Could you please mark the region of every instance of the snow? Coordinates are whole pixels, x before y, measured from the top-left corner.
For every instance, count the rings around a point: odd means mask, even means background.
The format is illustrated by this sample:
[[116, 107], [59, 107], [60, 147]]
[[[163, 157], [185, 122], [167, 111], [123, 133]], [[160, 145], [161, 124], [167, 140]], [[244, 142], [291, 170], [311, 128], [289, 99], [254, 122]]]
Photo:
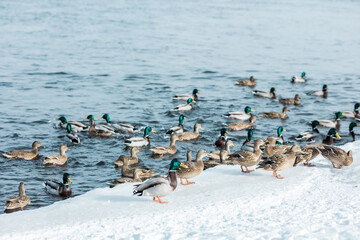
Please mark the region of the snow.
[[164, 198], [169, 204], [160, 204], [152, 201], [152, 198], [132, 196], [132, 183], [120, 185], [114, 188], [101, 188], [93, 190], [83, 195], [72, 198], [38, 209], [0, 215], [0, 239], [196, 239], [334, 239], [357, 239], [360, 235], [360, 192], [359, 188], [360, 176], [359, 171], [360, 141], [341, 146], [346, 150], [353, 149], [354, 163], [350, 166], [335, 170], [328, 161], [321, 156], [312, 161], [317, 167], [310, 168], [303, 166], [288, 169], [279, 173], [286, 179], [277, 179], [269, 172], [258, 169], [250, 174], [241, 173], [239, 166], [220, 166], [207, 170], [195, 179], [196, 184], [185, 186], [179, 185], [175, 192]]

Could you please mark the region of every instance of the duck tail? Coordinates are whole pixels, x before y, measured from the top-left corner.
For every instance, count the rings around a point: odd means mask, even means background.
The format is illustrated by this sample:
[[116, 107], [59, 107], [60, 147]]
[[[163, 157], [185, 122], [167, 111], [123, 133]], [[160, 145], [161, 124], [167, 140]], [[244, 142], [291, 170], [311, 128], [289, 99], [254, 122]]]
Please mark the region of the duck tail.
[[136, 188], [133, 190], [133, 195], [142, 196], [143, 194], [143, 190], [138, 190], [137, 188], [142, 184], [137, 184], [132, 187]]

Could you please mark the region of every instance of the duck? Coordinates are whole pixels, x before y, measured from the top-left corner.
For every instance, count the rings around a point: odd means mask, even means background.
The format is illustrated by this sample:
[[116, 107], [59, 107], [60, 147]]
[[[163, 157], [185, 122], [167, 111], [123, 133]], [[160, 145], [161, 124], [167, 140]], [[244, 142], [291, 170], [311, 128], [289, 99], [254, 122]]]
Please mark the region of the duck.
[[282, 134], [284, 133], [282, 132], [286, 132], [286, 129], [285, 129], [281, 126], [277, 128], [277, 137], [275, 137], [276, 141], [276, 144], [282, 144], [284, 143], [284, 139]]
[[191, 98], [188, 99], [186, 104], [182, 104], [175, 107], [174, 110], [181, 111], [185, 111], [192, 110], [193, 108], [193, 107], [191, 103], [196, 103], [196, 101]]
[[319, 120], [319, 126], [327, 128], [334, 128], [338, 130], [340, 129], [340, 118], [345, 115], [341, 112], [336, 112], [335, 114], [335, 118], [334, 122], [333, 120]]
[[230, 123], [227, 127], [228, 129], [238, 131], [245, 129], [247, 129], [253, 127], [254, 125], [255, 120], [257, 120], [259, 119], [255, 117], [257, 116], [252, 115], [251, 118], [250, 118], [248, 123], [244, 122], [238, 122]]
[[134, 172], [135, 170], [139, 172], [137, 173], [140, 178], [149, 178], [159, 174], [150, 169], [144, 168], [137, 168], [139, 167], [134, 168], [130, 168], [129, 161], [129, 159], [125, 158], [123, 164], [121, 172], [122, 177], [127, 177], [134, 178]]
[[289, 107], [283, 107], [282, 112], [283, 113], [271, 112], [267, 112], [261, 113], [261, 115], [263, 118], [276, 119], [274, 118], [286, 119], [288, 117], [286, 113], [286, 112], [291, 111], [287, 108]]
[[273, 86], [270, 90], [270, 92], [268, 92], [260, 90], [256, 90], [252, 92], [254, 96], [259, 97], [269, 98], [272, 99], [276, 99], [276, 93], [275, 95], [276, 90]]
[[242, 80], [236, 81], [235, 85], [244, 86], [251, 87], [255, 87], [256, 83], [255, 80], [256, 79], [252, 76], [251, 75], [249, 80], [245, 79], [247, 80]]
[[173, 98], [173, 100], [183, 100], [187, 101], [190, 98], [195, 99], [193, 100], [198, 101], [198, 97], [197, 94], [201, 94], [200, 93], [198, 89], [194, 89], [191, 96], [191, 94], [185, 94], [175, 95]]
[[161, 156], [161, 157], [166, 154], [174, 154], [178, 151], [177, 150], [175, 143], [178, 139], [179, 141], [178, 134], [173, 134], [175, 135], [171, 135], [170, 141], [170, 145], [168, 146], [162, 146], [151, 148], [150, 151], [152, 151], [153, 155]]
[[69, 174], [65, 172], [63, 175], [63, 183], [51, 180], [49, 180], [44, 183], [45, 187], [45, 191], [50, 194], [58, 196], [65, 198], [67, 198], [71, 196], [72, 192], [71, 188], [69, 184], [73, 182], [71, 181], [70, 177], [70, 174]]
[[269, 158], [276, 154], [284, 153], [288, 151], [292, 146], [290, 145], [282, 145], [278, 142], [277, 141], [275, 137], [271, 136], [269, 136], [265, 141], [266, 144], [264, 150], [264, 154]]
[[273, 175], [277, 178], [280, 179], [284, 179], [277, 172], [277, 171], [281, 171], [286, 169], [294, 165], [296, 156], [295, 153], [303, 153], [299, 145], [294, 145], [285, 153], [279, 153], [274, 155], [267, 159], [260, 162], [257, 168], [261, 168], [267, 171], [273, 171]]
[[204, 170], [220, 165], [227, 165], [227, 163], [226, 159], [228, 156], [228, 152], [225, 150], [221, 150], [220, 153], [220, 161], [214, 160], [210, 160], [203, 162], [204, 164]]
[[354, 142], [355, 140], [354, 126], [355, 127], [360, 127], [360, 125], [356, 124], [358, 123], [352, 122], [349, 124], [349, 133], [353, 140]]
[[134, 177], [123, 177], [114, 179], [112, 182], [108, 183], [107, 183], [111, 189], [112, 188], [120, 184], [126, 183], [141, 182], [142, 182], [142, 179], [140, 177], [140, 173], [143, 171], [140, 169], [134, 169], [133, 176]]
[[204, 129], [201, 125], [202, 124], [196, 123], [194, 126], [194, 131], [192, 132], [186, 132], [178, 134], [176, 134], [177, 137], [179, 141], [185, 141], [197, 139], [199, 136], [199, 129], [205, 130]]
[[114, 129], [106, 125], [102, 124], [100, 124], [95, 126], [95, 122], [94, 117], [93, 115], [89, 115], [83, 120], [89, 120], [90, 124], [89, 130], [89, 136], [92, 137], [109, 137], [115, 133]]
[[306, 141], [312, 138], [316, 137], [317, 134], [321, 134], [320, 133], [317, 127], [318, 126], [320, 126], [320, 122], [316, 120], [315, 120], [311, 122], [312, 130], [310, 131], [300, 133], [296, 138], [295, 136], [295, 140], [300, 141]]
[[[233, 142], [232, 140], [228, 140], [225, 145], [225, 150], [227, 154], [227, 155], [224, 156], [225, 161], [231, 153], [230, 148], [231, 147], [236, 147], [236, 146]], [[220, 155], [221, 151], [213, 151], [208, 154], [209, 159], [214, 160], [220, 160]]]
[[232, 119], [244, 120], [248, 120], [251, 116], [251, 113], [249, 112], [254, 112], [254, 111], [251, 107], [247, 106], [244, 108], [244, 112], [230, 112], [224, 116], [227, 118]]
[[223, 127], [220, 131], [220, 135], [219, 137], [214, 144], [217, 147], [222, 149], [223, 147], [224, 149], [227, 139], [227, 138], [225, 134], [228, 134], [228, 131], [224, 128]]
[[22, 182], [20, 182], [19, 187], [19, 196], [15, 195], [6, 200], [5, 208], [5, 212], [7, 213], [19, 210], [24, 210], [28, 204], [29, 205], [31, 203], [31, 199], [30, 198], [25, 192], [25, 184]]
[[43, 162], [43, 165], [49, 164], [58, 165], [64, 165], [67, 161], [67, 156], [65, 152], [68, 150], [69, 151], [71, 150], [65, 145], [61, 145], [60, 148], [60, 154], [54, 154], [46, 156]]
[[153, 197], [153, 201], [155, 201], [163, 204], [168, 202], [161, 200], [161, 197], [167, 196], [175, 190], [177, 186], [177, 182], [176, 171], [179, 167], [187, 167], [177, 159], [173, 159], [170, 164], [168, 175], [166, 176], [157, 177], [149, 179], [144, 182], [140, 184], [134, 185], [133, 195], [142, 196], [149, 196]]
[[125, 145], [129, 147], [138, 147], [145, 146], [150, 144], [150, 140], [149, 133], [152, 132], [156, 133], [157, 132], [150, 127], [148, 125], [144, 130], [144, 136], [142, 137], [133, 137], [125, 140]]
[[321, 144], [317, 145], [306, 145], [300, 149], [303, 151], [304, 155], [300, 155], [296, 156], [295, 162], [293, 166], [295, 167], [302, 163], [306, 166], [310, 167], [314, 167], [315, 165], [310, 163], [310, 161], [316, 158], [321, 152], [319, 149], [323, 148], [323, 145]]
[[[264, 141], [261, 139], [256, 139], [254, 143], [254, 150], [253, 152], [249, 151], [242, 151], [231, 154], [230, 154], [228, 159], [230, 163], [238, 165], [242, 166], [241, 167], [241, 171], [245, 173], [249, 173], [255, 170], [249, 170], [248, 167], [254, 166], [258, 164], [260, 161], [262, 157], [262, 153], [259, 146], [264, 144]], [[245, 167], [246, 171], [242, 168]]]
[[298, 76], [293, 76], [291, 82], [294, 83], [303, 83], [307, 81], [306, 77], [306, 73], [304, 72], [303, 71], [300, 77]]
[[68, 122], [66, 118], [63, 116], [59, 116], [61, 117], [56, 118], [56, 120], [60, 120], [59, 127], [63, 129], [67, 129], [67, 125], [68, 123], [72, 125], [72, 130], [75, 132], [79, 132], [83, 131], [87, 129], [87, 126], [85, 124], [78, 122], [74, 121], [70, 121]]
[[193, 151], [189, 150], [187, 152], [187, 156], [186, 154], [187, 158], [186, 162], [192, 162], [192, 152]]
[[66, 128], [68, 133], [67, 133], [66, 137], [69, 138], [72, 143], [80, 144], [80, 139], [76, 133], [72, 130], [72, 126], [71, 124], [67, 124], [67, 128]]
[[339, 169], [343, 167], [341, 166], [349, 166], [353, 163], [352, 150], [350, 150], [347, 152], [337, 147], [332, 146], [324, 145], [322, 149], [320, 149], [321, 153], [324, 158], [328, 160], [332, 163], [333, 167]]
[[[203, 158], [208, 156], [208, 155], [205, 150], [202, 149], [197, 152], [197, 153], [195, 162], [189, 162], [183, 163], [188, 167], [186, 168], [182, 168], [178, 170], [177, 177], [181, 179], [180, 180], [181, 184], [184, 185], [194, 184], [196, 182], [192, 182], [187, 179], [189, 179], [193, 178], [199, 175], [203, 172], [204, 167]], [[182, 179], [186, 179], [186, 183], [183, 182]]]
[[284, 98], [277, 100], [281, 103], [285, 105], [294, 105], [296, 106], [301, 104], [301, 100], [300, 100], [301, 98], [299, 94], [296, 94], [294, 98]]
[[328, 87], [325, 83], [325, 85], [323, 85], [322, 90], [317, 90], [307, 93], [307, 95], [311, 96], [315, 96], [320, 97], [327, 98], [328, 91]]
[[118, 123], [111, 121], [110, 122], [110, 118], [109, 114], [105, 114], [98, 120], [105, 120], [107, 126], [111, 127], [115, 132], [126, 133], [132, 134], [134, 132], [135, 128], [135, 127], [129, 124], [122, 123]]
[[253, 130], [251, 127], [248, 131], [246, 140], [243, 143], [241, 147], [241, 150], [248, 151], [253, 151], [254, 149], [254, 143], [252, 141], [253, 134]]
[[359, 109], [360, 107], [360, 103], [355, 103], [354, 107], [354, 111], [346, 111], [342, 112], [346, 115], [343, 115], [343, 116], [351, 118], [355, 118], [359, 119], [360, 117]]
[[124, 161], [128, 161], [126, 162], [130, 165], [138, 164], [139, 160], [136, 154], [137, 152], [138, 154], [139, 150], [137, 147], [132, 147], [130, 153], [131, 151], [131, 155], [130, 156], [120, 155], [116, 161], [114, 162], [117, 168], [118, 167], [122, 167], [124, 165]]
[[36, 141], [34, 141], [32, 145], [32, 149], [31, 151], [25, 150], [15, 150], [5, 153], [2, 154], [3, 157], [10, 159], [19, 159], [30, 160], [34, 160], [38, 158], [38, 148], [40, 147], [44, 148], [46, 147], [42, 146], [40, 142]]
[[174, 134], [183, 133], [184, 131], [183, 122], [186, 118], [185, 116], [181, 114], [179, 117], [179, 124], [176, 126], [175, 127], [171, 127], [166, 133], [167, 134], [171, 134], [176, 133]]
[[327, 136], [323, 139], [322, 143], [328, 145], [332, 145], [334, 142], [334, 137], [337, 137], [335, 138], [341, 139], [341, 138], [337, 132], [335, 128], [331, 128], [328, 132]]

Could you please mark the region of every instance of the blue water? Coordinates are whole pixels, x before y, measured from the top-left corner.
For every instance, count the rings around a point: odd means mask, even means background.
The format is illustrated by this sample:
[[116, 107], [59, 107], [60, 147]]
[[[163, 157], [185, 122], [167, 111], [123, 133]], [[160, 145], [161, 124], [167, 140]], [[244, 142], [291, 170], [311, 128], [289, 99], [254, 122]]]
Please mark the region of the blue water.
[[[195, 151], [201, 148], [210, 151], [220, 129], [230, 122], [221, 116], [229, 111], [242, 111], [247, 104], [255, 109], [255, 114], [265, 111], [281, 111], [282, 105], [271, 100], [254, 98], [250, 89], [234, 86], [234, 81], [254, 75], [257, 81], [256, 89], [267, 90], [275, 86], [279, 97], [292, 97], [297, 93], [301, 94], [302, 104], [297, 107], [290, 107], [289, 119], [285, 121], [261, 119], [255, 123], [254, 138], [266, 138], [269, 134], [274, 135], [278, 126], [282, 125], [288, 130], [284, 136], [288, 142], [301, 131], [308, 130], [307, 122], [316, 119], [332, 119], [335, 111], [352, 110], [355, 102], [359, 101], [360, 79], [359, 69], [360, 57], [360, 3], [356, 1], [169, 1], [162, 0], [147, 1], [18, 1], [2, 0], [0, 4], [0, 120], [0, 150], [5, 151], [23, 148], [30, 148], [33, 141], [39, 140], [47, 149], [40, 149], [40, 155], [57, 154], [59, 145], [67, 142], [64, 130], [54, 128], [58, 122], [54, 118], [64, 115], [70, 120], [81, 120], [93, 113], [96, 119], [109, 112], [112, 120], [130, 122], [141, 129], [133, 135], [142, 136], [141, 128], [148, 125], [159, 132], [151, 135], [153, 146], [168, 145], [169, 139], [165, 132], [167, 128], [177, 125], [178, 113], [171, 111], [180, 102], [172, 102], [171, 96], [181, 93], [190, 93], [195, 87], [200, 90], [200, 100], [193, 111], [186, 113], [185, 128], [191, 131], [195, 122], [200, 122], [205, 129], [197, 141], [176, 144], [179, 150], [175, 157], [185, 159], [187, 149]], [[125, 135], [119, 135], [110, 139], [89, 139], [85, 134], [80, 136], [85, 145], [76, 146], [70, 145], [69, 160], [66, 167], [43, 167], [40, 161], [28, 161], [0, 159], [0, 171], [3, 185], [0, 189], [0, 206], [11, 195], [16, 194], [19, 182], [23, 180], [32, 202], [28, 209], [48, 205], [59, 200], [43, 192], [42, 182], [52, 178], [60, 180], [64, 171], [71, 173], [73, 193], [77, 195], [98, 187], [105, 187], [107, 182], [120, 175], [120, 171], [114, 168], [113, 162], [120, 154], [128, 154], [124, 148]], [[151, 152], [144, 148], [139, 155], [141, 161], [140, 166], [147, 166], [164, 174], [172, 156], [159, 159], [151, 159]], [[321, 88], [323, 84], [330, 86], [328, 99], [309, 97], [304, 93]], [[289, 81], [293, 75], [299, 75], [304, 71], [308, 74], [309, 83], [292, 85]], [[344, 120], [339, 134], [345, 136], [340, 144], [347, 142], [349, 120]], [[246, 131], [231, 133], [238, 146], [245, 139]]]

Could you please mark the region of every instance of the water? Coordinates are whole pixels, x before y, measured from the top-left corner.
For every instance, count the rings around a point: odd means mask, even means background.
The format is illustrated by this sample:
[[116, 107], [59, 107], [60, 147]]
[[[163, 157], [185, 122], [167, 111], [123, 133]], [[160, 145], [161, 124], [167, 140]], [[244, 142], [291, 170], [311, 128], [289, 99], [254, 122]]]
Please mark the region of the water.
[[[0, 1], [0, 117], [0, 150], [5, 151], [22, 148], [30, 148], [34, 140], [40, 141], [47, 149], [40, 149], [40, 155], [56, 154], [60, 145], [67, 142], [64, 130], [53, 128], [57, 124], [56, 117], [64, 115], [70, 120], [81, 120], [91, 113], [97, 118], [108, 112], [112, 120], [129, 122], [141, 128], [149, 124], [159, 133], [151, 134], [152, 146], [169, 145], [169, 138], [165, 133], [167, 128], [177, 125], [179, 114], [171, 110], [180, 102], [172, 102], [171, 96], [181, 93], [191, 93], [194, 88], [198, 88], [201, 94], [195, 110], [186, 113], [185, 128], [191, 131], [195, 122], [200, 122], [205, 129], [197, 141], [178, 143], [178, 153], [174, 156], [184, 160], [188, 149], [195, 151], [201, 148], [210, 151], [220, 129], [230, 122], [221, 116], [229, 111], [242, 111], [247, 104], [255, 109], [256, 114], [266, 111], [281, 111], [282, 105], [271, 100], [254, 98], [248, 88], [233, 86], [236, 80], [254, 75], [257, 81], [256, 89], [267, 90], [275, 86], [279, 97], [292, 97], [299, 92], [302, 97], [302, 106], [290, 107], [289, 119], [285, 121], [261, 119], [255, 123], [254, 138], [266, 138], [269, 134], [274, 135], [278, 126], [283, 125], [287, 131], [284, 136], [288, 142], [301, 131], [308, 130], [307, 122], [316, 119], [332, 119], [335, 111], [352, 110], [360, 89], [360, 76], [358, 72], [360, 32], [356, 31], [360, 20], [360, 4], [355, 1], [244, 1], [113, 1], [109, 2], [87, 1], [6, 1]], [[73, 193], [77, 195], [99, 187], [105, 187], [107, 182], [120, 175], [120, 171], [114, 168], [113, 162], [122, 154], [129, 154], [124, 149], [125, 135], [119, 135], [110, 139], [98, 139], [80, 135], [85, 145], [76, 146], [70, 145], [68, 165], [64, 167], [43, 167], [40, 161], [12, 161], [0, 158], [2, 185], [0, 189], [0, 206], [10, 196], [16, 193], [19, 182], [23, 180], [32, 202], [28, 210], [51, 204], [60, 200], [43, 192], [42, 182], [48, 179], [61, 179], [64, 171], [71, 173]], [[159, 159], [151, 159], [151, 152], [144, 147], [139, 155], [140, 164], [164, 173], [172, 156]], [[326, 99], [305, 96], [306, 91], [321, 89], [323, 84], [329, 85], [329, 95]], [[309, 78], [308, 83], [292, 85], [289, 81], [293, 75], [300, 75], [304, 70]], [[244, 141], [246, 131], [230, 133], [238, 146]], [[347, 136], [349, 120], [344, 120], [339, 135]], [[343, 144], [350, 139], [344, 136]], [[142, 136], [141, 130], [134, 135]]]

